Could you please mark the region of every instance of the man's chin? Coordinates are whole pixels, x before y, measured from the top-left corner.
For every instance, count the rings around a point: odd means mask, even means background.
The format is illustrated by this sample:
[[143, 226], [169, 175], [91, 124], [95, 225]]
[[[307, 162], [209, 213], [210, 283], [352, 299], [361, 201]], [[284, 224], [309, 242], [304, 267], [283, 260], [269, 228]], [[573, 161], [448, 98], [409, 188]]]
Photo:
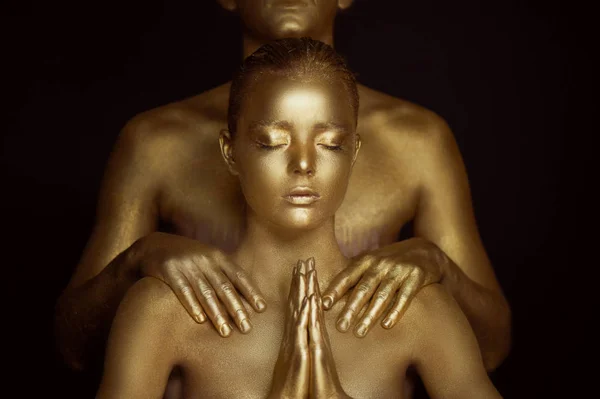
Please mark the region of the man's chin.
[[312, 37], [314, 32], [306, 16], [290, 15], [281, 16], [271, 24], [270, 30], [271, 39], [293, 38], [306, 37]]

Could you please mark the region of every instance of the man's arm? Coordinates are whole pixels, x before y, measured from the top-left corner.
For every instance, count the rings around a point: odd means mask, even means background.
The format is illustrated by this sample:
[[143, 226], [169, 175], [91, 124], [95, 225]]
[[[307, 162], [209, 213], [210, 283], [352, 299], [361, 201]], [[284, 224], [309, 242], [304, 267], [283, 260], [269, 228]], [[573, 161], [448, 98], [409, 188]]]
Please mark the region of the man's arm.
[[175, 316], [181, 307], [176, 303], [177, 309], [171, 313], [174, 297], [168, 286], [154, 278], [143, 278], [128, 291], [119, 307], [113, 323], [108, 341], [103, 375], [96, 399], [141, 398], [162, 398], [169, 376], [177, 357], [175, 339], [177, 335], [173, 328], [181, 323]]
[[324, 305], [328, 309], [350, 289], [354, 288], [337, 322], [338, 330], [345, 332], [355, 323], [364, 305], [368, 306], [353, 330], [358, 337], [364, 337], [383, 313], [382, 326], [391, 329], [402, 317], [412, 300], [422, 287], [439, 282], [447, 286], [464, 311], [479, 341], [486, 368], [493, 371], [507, 355], [510, 347], [510, 309], [502, 293], [480, 239], [474, 217], [466, 172], [453, 136], [445, 122], [431, 112], [419, 111], [410, 123], [405, 120], [389, 122], [390, 130], [401, 128], [395, 137], [401, 138], [398, 148], [402, 153], [401, 162], [412, 165], [403, 172], [415, 174], [408, 177], [418, 184], [418, 203], [414, 223], [415, 237], [374, 250], [354, 258], [351, 265], [334, 278], [324, 294]]
[[431, 398], [449, 399], [460, 398], [497, 399], [501, 397], [489, 378], [485, 369], [477, 341], [471, 329], [468, 321], [455, 301], [445, 288], [438, 284], [433, 284], [422, 289], [417, 296], [414, 305], [406, 312], [407, 322], [416, 326], [414, 352], [415, 366]]
[[92, 348], [102, 348], [117, 307], [125, 292], [138, 278], [135, 268], [135, 253], [128, 248], [138, 239], [157, 229], [158, 218], [156, 200], [160, 175], [157, 164], [160, 160], [150, 158], [159, 143], [145, 136], [146, 123], [135, 119], [124, 128], [110, 157], [100, 191], [95, 226], [78, 265], [70, 282], [58, 300], [56, 308], [56, 330], [59, 348], [68, 364], [75, 369], [83, 369], [91, 356], [98, 353], [90, 353]]
[[427, 239], [443, 251], [450, 261], [443, 261], [442, 282], [449, 290], [467, 317], [477, 337], [487, 369], [492, 370], [502, 362], [509, 352], [511, 318], [509, 305], [504, 297], [480, 238], [473, 210], [467, 174], [458, 148], [452, 133], [446, 123], [440, 117], [432, 116], [428, 129], [415, 150], [420, 155], [421, 183], [419, 205], [414, 223], [414, 235]]
[[189, 151], [190, 145], [182, 135], [187, 125], [168, 117], [163, 118], [159, 115], [134, 118], [122, 132], [109, 161], [101, 189], [95, 226], [73, 278], [57, 302], [56, 313], [56, 334], [63, 357], [71, 367], [82, 370], [93, 359], [100, 359], [106, 338], [117, 307], [128, 288], [143, 275], [159, 278], [170, 287], [192, 318], [199, 324], [209, 319], [223, 338], [233, 333], [230, 317], [243, 334], [252, 329], [248, 314], [237, 292], [241, 293], [257, 312], [265, 311], [266, 305], [263, 296], [247, 274], [220, 249], [183, 236], [156, 232], [160, 215], [158, 199], [163, 192], [165, 181], [181, 173], [180, 162], [182, 152]]

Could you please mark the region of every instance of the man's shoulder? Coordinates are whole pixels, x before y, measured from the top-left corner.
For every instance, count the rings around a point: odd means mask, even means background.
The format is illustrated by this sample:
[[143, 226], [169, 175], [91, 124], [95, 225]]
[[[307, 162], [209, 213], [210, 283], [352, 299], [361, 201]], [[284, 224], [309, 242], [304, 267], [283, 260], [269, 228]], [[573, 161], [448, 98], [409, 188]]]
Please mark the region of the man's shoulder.
[[214, 139], [214, 127], [221, 127], [227, 118], [227, 109], [229, 89], [229, 84], [224, 84], [195, 96], [171, 103], [137, 114], [127, 122], [120, 133], [119, 140], [133, 145], [145, 147], [151, 146], [167, 149], [178, 143], [188, 145], [190, 141], [201, 142], [206, 139]]
[[452, 137], [452, 133], [445, 119], [435, 112], [422, 106], [404, 99], [394, 97], [385, 93], [374, 90], [360, 85], [361, 111], [358, 120], [368, 126], [373, 126], [372, 133], [384, 139], [392, 145], [397, 144], [404, 146], [412, 144], [421, 146], [438, 142]]

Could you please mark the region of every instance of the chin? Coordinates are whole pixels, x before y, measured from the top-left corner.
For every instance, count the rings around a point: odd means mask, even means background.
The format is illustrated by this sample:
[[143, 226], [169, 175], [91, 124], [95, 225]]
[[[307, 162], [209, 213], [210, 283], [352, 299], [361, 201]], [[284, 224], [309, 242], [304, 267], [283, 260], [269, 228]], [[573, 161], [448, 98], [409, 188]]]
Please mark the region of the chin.
[[288, 15], [286, 16], [282, 16], [270, 24], [271, 28], [271, 36], [275, 39], [295, 37], [300, 37], [311, 36], [312, 30], [309, 23], [304, 18], [294, 15]]
[[280, 217], [276, 224], [283, 228], [293, 230], [301, 231], [305, 231], [312, 230], [318, 227], [323, 223], [323, 219], [316, 217], [310, 210], [299, 208], [301, 209], [296, 209], [291, 212], [285, 214], [285, 219]]

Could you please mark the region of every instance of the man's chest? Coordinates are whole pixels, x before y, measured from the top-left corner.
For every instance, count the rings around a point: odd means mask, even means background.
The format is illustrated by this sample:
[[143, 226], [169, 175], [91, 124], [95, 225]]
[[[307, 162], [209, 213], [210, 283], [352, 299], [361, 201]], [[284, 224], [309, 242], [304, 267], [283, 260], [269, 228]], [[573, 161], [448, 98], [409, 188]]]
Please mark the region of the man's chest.
[[[402, 168], [394, 157], [402, 155], [383, 151], [380, 145], [366, 141], [363, 145], [354, 167], [342, 205], [336, 213], [336, 237], [344, 253], [350, 256], [394, 242], [402, 226], [413, 218], [416, 208], [417, 190], [413, 172]], [[204, 151], [204, 155], [187, 159], [179, 165], [177, 173], [173, 173], [173, 178], [168, 180], [159, 199], [161, 220], [175, 233], [190, 237], [226, 250], [234, 250], [244, 232], [245, 216], [245, 201], [237, 177], [230, 174], [218, 151], [218, 143], [214, 142], [213, 151]]]

